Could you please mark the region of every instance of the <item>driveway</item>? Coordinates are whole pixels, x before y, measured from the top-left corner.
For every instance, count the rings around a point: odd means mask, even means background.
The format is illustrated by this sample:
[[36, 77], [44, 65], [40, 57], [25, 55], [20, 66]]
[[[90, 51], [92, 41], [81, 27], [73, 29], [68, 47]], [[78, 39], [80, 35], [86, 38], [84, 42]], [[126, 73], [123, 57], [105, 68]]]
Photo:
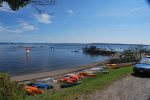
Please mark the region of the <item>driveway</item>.
[[98, 91], [95, 91], [94, 93], [87, 96], [87, 95], [79, 97], [78, 100], [150, 100], [150, 77], [140, 76], [133, 76], [131, 75], [125, 78], [115, 82], [111, 85], [106, 88], [106, 89]]

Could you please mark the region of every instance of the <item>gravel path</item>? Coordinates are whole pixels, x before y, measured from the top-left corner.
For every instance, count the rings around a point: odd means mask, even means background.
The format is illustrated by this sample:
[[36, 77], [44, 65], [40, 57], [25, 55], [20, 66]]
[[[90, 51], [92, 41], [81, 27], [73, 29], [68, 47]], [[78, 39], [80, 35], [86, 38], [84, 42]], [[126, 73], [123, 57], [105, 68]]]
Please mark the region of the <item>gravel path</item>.
[[80, 100], [150, 100], [150, 77], [141, 77], [129, 76], [121, 80], [115, 82], [111, 85], [105, 89], [101, 91], [97, 91], [90, 95], [86, 96], [82, 96], [77, 99]]

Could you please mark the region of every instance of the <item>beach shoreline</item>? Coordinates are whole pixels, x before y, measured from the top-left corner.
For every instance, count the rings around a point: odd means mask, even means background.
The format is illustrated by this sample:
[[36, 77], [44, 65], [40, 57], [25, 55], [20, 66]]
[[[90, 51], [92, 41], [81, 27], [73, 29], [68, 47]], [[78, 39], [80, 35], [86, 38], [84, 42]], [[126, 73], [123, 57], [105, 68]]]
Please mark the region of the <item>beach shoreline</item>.
[[81, 66], [80, 66], [69, 68], [57, 70], [44, 72], [31, 74], [21, 75], [16, 76], [12, 76], [10, 77], [12, 81], [22, 82], [34, 80], [38, 79], [45, 78], [49, 77], [58, 78], [68, 73], [73, 73], [86, 69], [94, 67], [103, 66], [104, 66], [107, 61], [106, 59], [106, 61], [98, 62], [94, 63]]
[[[118, 58], [118, 53], [116, 53], [116, 54], [110, 57], [110, 58], [103, 61], [95, 62], [96, 63], [87, 64], [80, 66], [73, 67], [69, 68], [62, 69], [49, 71], [43, 72], [41, 72], [29, 74], [14, 76], [12, 76], [10, 77], [12, 81], [21, 82], [25, 82], [34, 80], [39, 79], [51, 77], [53, 78], [57, 78], [61, 77], [66, 74], [71, 73], [76, 73], [76, 72], [91, 68], [93, 67], [104, 66], [110, 61], [110, 59]], [[128, 63], [121, 63], [116, 66], [121, 67], [135, 64], [135, 62], [130, 63], [130, 62]]]

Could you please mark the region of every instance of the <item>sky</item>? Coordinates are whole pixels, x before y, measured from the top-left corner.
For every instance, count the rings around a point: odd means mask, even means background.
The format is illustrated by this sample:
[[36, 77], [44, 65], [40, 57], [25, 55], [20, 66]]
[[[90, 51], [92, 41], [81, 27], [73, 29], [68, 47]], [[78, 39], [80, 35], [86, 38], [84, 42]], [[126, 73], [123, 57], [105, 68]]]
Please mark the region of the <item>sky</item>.
[[136, 44], [150, 44], [150, 7], [146, 0], [57, 0], [56, 5], [42, 6], [38, 6], [39, 9], [43, 11], [43, 13], [38, 13], [36, 9], [30, 4], [23, 8], [18, 11], [13, 11], [8, 7], [7, 3], [3, 3], [3, 7], [0, 8], [0, 42], [7, 42], [40, 43], [113, 43]]

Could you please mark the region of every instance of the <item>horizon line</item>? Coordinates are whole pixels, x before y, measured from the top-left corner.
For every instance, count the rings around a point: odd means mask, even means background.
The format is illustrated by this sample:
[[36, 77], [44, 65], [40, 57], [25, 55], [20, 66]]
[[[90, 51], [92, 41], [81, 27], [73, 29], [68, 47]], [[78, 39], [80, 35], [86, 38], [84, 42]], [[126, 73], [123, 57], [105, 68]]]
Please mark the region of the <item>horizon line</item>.
[[95, 43], [97, 42], [93, 43], [83, 43], [71, 42], [73, 43], [69, 42], [71, 43], [64, 42], [60, 43], [61, 42], [55, 43], [57, 42], [53, 43], [55, 42], [51, 43], [53, 42], [50, 43], [46, 42], [41, 43], [37, 42], [0, 42], [0, 44], [113, 44], [111, 45], [116, 44], [120, 45], [118, 44], [123, 45], [150, 45], [150, 44], [136, 43], [106, 43], [102, 42], [100, 43], [101, 42], [97, 43], [99, 42]]

